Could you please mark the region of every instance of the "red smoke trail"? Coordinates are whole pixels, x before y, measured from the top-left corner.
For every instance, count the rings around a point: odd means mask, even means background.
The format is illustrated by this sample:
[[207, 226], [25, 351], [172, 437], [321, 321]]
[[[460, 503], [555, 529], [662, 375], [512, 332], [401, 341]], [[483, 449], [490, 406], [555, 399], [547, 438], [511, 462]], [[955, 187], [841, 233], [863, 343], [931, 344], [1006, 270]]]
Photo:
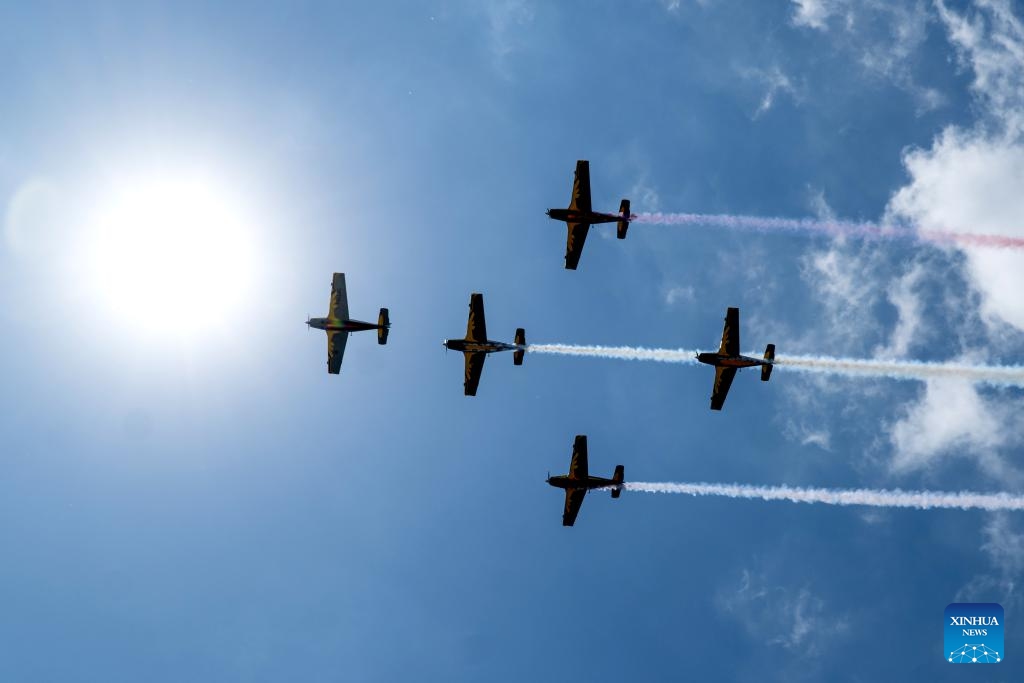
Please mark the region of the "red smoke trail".
[[631, 216], [633, 222], [649, 224], [720, 227], [739, 230], [751, 230], [764, 233], [772, 232], [811, 233], [872, 239], [898, 239], [964, 246], [984, 247], [1003, 249], [1024, 249], [1024, 238], [1000, 235], [928, 230], [918, 230], [906, 225], [886, 225], [869, 222], [861, 222], [834, 220], [798, 219], [721, 214], [673, 213], [641, 213]]

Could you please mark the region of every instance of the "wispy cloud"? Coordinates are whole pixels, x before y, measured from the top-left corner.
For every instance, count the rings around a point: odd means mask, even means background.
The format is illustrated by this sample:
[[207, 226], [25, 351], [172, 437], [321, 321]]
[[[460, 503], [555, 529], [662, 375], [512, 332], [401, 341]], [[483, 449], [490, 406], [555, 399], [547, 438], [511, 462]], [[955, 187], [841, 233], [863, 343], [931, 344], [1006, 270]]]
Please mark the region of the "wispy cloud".
[[827, 24], [828, 19], [835, 9], [832, 3], [827, 0], [792, 0], [796, 6], [792, 19], [794, 25], [806, 27], [821, 30], [825, 29]]
[[875, 349], [875, 357], [899, 358], [906, 356], [911, 348], [921, 337], [924, 324], [922, 314], [922, 302], [917, 290], [925, 278], [925, 266], [918, 261], [888, 287], [887, 298], [897, 311], [897, 323], [888, 343]]
[[533, 4], [528, 0], [494, 0], [485, 4], [483, 10], [486, 16], [490, 46], [496, 67], [507, 76], [507, 59], [523, 45], [523, 29], [534, 21], [535, 13]]
[[934, 19], [926, 3], [920, 0], [912, 2], [892, 2], [888, 0], [792, 0], [794, 7], [791, 21], [794, 26], [830, 34], [835, 48], [849, 51], [855, 54], [866, 75], [883, 79], [913, 95], [919, 114], [942, 106], [947, 100], [937, 89], [917, 83], [911, 73], [915, 56], [926, 39], [928, 26]]
[[1024, 571], [1024, 531], [1020, 531], [1020, 525], [1014, 517], [1007, 513], [995, 513], [989, 517], [982, 531], [982, 541], [979, 550], [985, 554], [990, 564], [990, 569], [975, 576], [959, 589], [955, 597], [956, 601], [969, 602], [986, 602], [997, 601], [1006, 608], [1021, 605], [1022, 600], [1018, 584], [1018, 579]]
[[816, 446], [824, 450], [831, 450], [831, 434], [828, 428], [820, 424], [813, 425], [813, 427], [804, 422], [797, 422], [793, 420], [788, 420], [784, 428], [784, 436], [805, 446], [811, 445]]
[[764, 69], [758, 68], [745, 68], [739, 70], [740, 75], [745, 79], [755, 82], [764, 89], [758, 105], [752, 116], [755, 120], [768, 112], [774, 105], [778, 97], [783, 94], [790, 96], [793, 100], [799, 102], [800, 97], [797, 89], [788, 75], [777, 66]]
[[670, 306], [680, 303], [689, 303], [695, 300], [695, 289], [691, 286], [685, 286], [675, 285], [668, 288], [665, 293], [665, 303]]
[[921, 399], [905, 408], [899, 418], [887, 427], [894, 453], [891, 465], [895, 472], [902, 473], [927, 468], [943, 457], [967, 457], [975, 459], [985, 472], [1000, 479], [1019, 479], [1014, 469], [998, 455], [1000, 448], [1014, 442], [1018, 442], [1019, 421], [1015, 416], [1015, 407], [995, 399], [989, 400], [982, 397], [977, 388], [964, 381], [956, 379], [935, 379], [927, 382]]
[[1024, 131], [1024, 38], [1024, 27], [1007, 0], [980, 0], [961, 13], [948, 9], [945, 0], [935, 0], [935, 5], [948, 34], [949, 39], [956, 49], [960, 63], [974, 74], [973, 91], [984, 104], [995, 121], [1003, 126], [1009, 135], [1018, 136]]
[[833, 640], [849, 631], [849, 623], [847, 617], [828, 613], [825, 602], [807, 586], [793, 587], [769, 585], [765, 578], [745, 568], [741, 573], [737, 586], [719, 590], [717, 604], [722, 613], [738, 621], [755, 641], [773, 646], [780, 646], [802, 659], [811, 659], [821, 655]]

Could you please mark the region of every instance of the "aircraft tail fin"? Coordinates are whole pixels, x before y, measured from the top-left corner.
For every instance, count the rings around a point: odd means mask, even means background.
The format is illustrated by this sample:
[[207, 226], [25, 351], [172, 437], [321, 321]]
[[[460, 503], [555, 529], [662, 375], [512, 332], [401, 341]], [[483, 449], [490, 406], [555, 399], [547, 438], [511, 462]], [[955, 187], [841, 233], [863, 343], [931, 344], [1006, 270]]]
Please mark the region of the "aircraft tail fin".
[[614, 472], [612, 480], [616, 488], [612, 488], [611, 494], [612, 498], [619, 498], [622, 490], [621, 485], [624, 480], [624, 465], [617, 465]]
[[630, 214], [630, 200], [626, 199], [622, 199], [620, 206], [620, 214], [623, 219], [617, 222], [617, 235], [618, 239], [625, 239], [628, 229]]
[[[771, 363], [761, 366], [761, 381], [769, 381], [773, 366]], [[764, 360], [769, 361], [773, 361], [775, 356], [775, 344], [768, 344], [764, 354]]]
[[[524, 328], [517, 328], [514, 339], [514, 343], [518, 346], [522, 347], [526, 346], [525, 332]], [[513, 355], [514, 365], [518, 366], [522, 365], [525, 352], [524, 348], [515, 349]]]
[[390, 324], [389, 316], [389, 312], [387, 308], [381, 308], [378, 317], [378, 343], [384, 346], [387, 342]]

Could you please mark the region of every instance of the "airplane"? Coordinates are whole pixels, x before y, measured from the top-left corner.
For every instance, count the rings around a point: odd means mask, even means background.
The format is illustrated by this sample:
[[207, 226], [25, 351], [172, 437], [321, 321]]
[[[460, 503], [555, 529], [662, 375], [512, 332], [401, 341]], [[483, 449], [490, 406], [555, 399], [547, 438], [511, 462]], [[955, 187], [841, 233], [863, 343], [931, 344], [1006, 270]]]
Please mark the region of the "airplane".
[[482, 293], [472, 293], [469, 305], [469, 314], [465, 339], [448, 339], [442, 343], [447, 349], [464, 352], [465, 360], [464, 393], [468, 396], [475, 396], [487, 353], [513, 350], [513, 361], [516, 366], [522, 365], [526, 344], [524, 328], [517, 328], [513, 344], [488, 340], [486, 331], [483, 298]]
[[565, 268], [576, 270], [589, 229], [592, 224], [617, 222], [617, 239], [625, 239], [629, 223], [633, 217], [630, 213], [630, 200], [622, 199], [618, 214], [594, 212], [591, 207], [589, 164], [588, 160], [578, 160], [575, 175], [570, 206], [566, 209], [555, 208], [547, 210], [547, 214], [550, 218], [567, 223], [567, 244], [565, 258]]
[[333, 278], [328, 317], [306, 319], [307, 327], [325, 330], [327, 334], [328, 350], [327, 366], [329, 374], [339, 374], [347, 340], [350, 332], [369, 330], [377, 330], [378, 344], [386, 345], [390, 326], [389, 313], [388, 308], [380, 308], [377, 324], [350, 319], [349, 315], [345, 277], [345, 273], [334, 273]]
[[767, 344], [763, 359], [744, 356], [739, 353], [740, 344], [739, 329], [739, 309], [730, 306], [727, 310], [720, 349], [717, 353], [707, 352], [696, 354], [699, 362], [715, 366], [716, 372], [710, 406], [712, 410], [721, 410], [737, 370], [746, 367], [761, 366], [761, 381], [769, 381], [775, 355], [775, 344]]
[[565, 502], [562, 525], [572, 527], [588, 490], [610, 488], [612, 498], [620, 498], [624, 478], [624, 465], [616, 465], [612, 479], [588, 476], [587, 435], [577, 435], [574, 442], [569, 474], [552, 477], [549, 475], [546, 481], [550, 486], [565, 489]]

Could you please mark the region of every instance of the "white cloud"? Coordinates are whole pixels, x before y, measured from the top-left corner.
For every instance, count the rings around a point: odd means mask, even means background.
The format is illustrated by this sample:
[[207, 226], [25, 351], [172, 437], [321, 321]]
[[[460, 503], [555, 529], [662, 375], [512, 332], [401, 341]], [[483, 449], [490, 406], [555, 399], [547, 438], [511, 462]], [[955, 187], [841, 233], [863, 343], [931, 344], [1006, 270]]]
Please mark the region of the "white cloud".
[[740, 622], [752, 637], [773, 646], [780, 646], [803, 658], [810, 658], [820, 655], [823, 649], [836, 637], [849, 631], [847, 618], [827, 613], [825, 602], [805, 586], [797, 589], [781, 586], [769, 587], [764, 578], [753, 574], [748, 570], [743, 570], [738, 588], [721, 591], [718, 597], [718, 604], [720, 609]]
[[943, 379], [927, 381], [922, 399], [904, 410], [903, 415], [889, 427], [889, 435], [895, 452], [891, 465], [894, 472], [903, 473], [926, 468], [943, 456], [973, 457], [987, 473], [1002, 478], [1016, 478], [1014, 471], [997, 453], [998, 449], [1018, 437], [1013, 436], [1017, 426], [1012, 407], [1001, 404], [999, 400], [987, 400], [980, 395], [976, 387], [963, 380]]
[[796, 88], [789, 77], [777, 66], [766, 69], [750, 68], [740, 70], [740, 75], [761, 85], [764, 91], [757, 108], [753, 114], [753, 118], [758, 118], [770, 110], [774, 105], [779, 95], [785, 93], [798, 102], [800, 98]]
[[793, 17], [793, 23], [798, 26], [803, 26], [824, 31], [827, 25], [827, 20], [834, 10], [833, 4], [825, 0], [792, 0], [796, 7]]
[[[886, 209], [885, 221], [909, 222], [924, 230], [1024, 237], [1024, 139], [1024, 31], [1005, 0], [982, 0], [961, 14], [936, 1], [937, 14], [957, 52], [960, 64], [974, 72], [972, 87], [981, 117], [972, 129], [949, 127], [926, 149], [907, 150], [903, 159], [910, 181], [893, 195]], [[994, 398], [961, 381], [928, 381], [919, 399], [887, 426], [886, 436], [893, 450], [891, 470], [897, 474], [926, 470], [945, 458], [969, 457], [990, 477], [1020, 482], [1020, 473], [1001, 456], [1002, 450], [1020, 443], [1020, 418], [1005, 392]], [[921, 301], [924, 292], [943, 297], [942, 310], [956, 313], [944, 319], [953, 330], [947, 334], [946, 343], [957, 341], [957, 327], [974, 321], [978, 304], [990, 338], [1006, 335], [1005, 323], [1024, 331], [1024, 272], [1020, 252], [974, 247], [963, 249], [963, 275], [967, 281], [966, 292], [936, 290], [936, 280], [917, 263], [886, 287], [886, 298], [897, 308], [898, 322], [887, 344], [875, 348], [880, 355], [903, 355], [910, 352], [924, 329]], [[823, 293], [840, 304], [869, 297], [850, 278], [850, 267], [842, 254], [816, 257], [817, 270], [827, 284]], [[946, 261], [954, 268], [961, 261], [950, 251]]]
[[999, 602], [1004, 608], [1017, 607], [1021, 602], [1021, 597], [1017, 589], [1017, 579], [1024, 570], [1024, 533], [1016, 531], [1012, 515], [1005, 513], [995, 513], [989, 517], [983, 530], [984, 540], [979, 549], [988, 556], [992, 570], [975, 576], [956, 593], [955, 600], [962, 602]]
[[[909, 220], [921, 229], [1024, 237], [1024, 194], [1021, 190], [1024, 179], [1024, 145], [1008, 143], [979, 132], [966, 132], [949, 127], [935, 142], [930, 150], [914, 150], [905, 154], [904, 162], [912, 181], [892, 197], [887, 210], [887, 220]], [[1024, 330], [1024, 299], [1018, 295], [1024, 288], [1024, 269], [1020, 268], [1021, 254], [1016, 251], [972, 247], [965, 249], [969, 274], [984, 298], [983, 312], [990, 318], [996, 316]]]
[[[911, 2], [893, 2], [889, 0], [792, 0], [795, 6], [792, 22], [794, 26], [829, 32], [834, 49], [853, 51], [867, 75], [885, 79], [909, 93], [916, 101], [918, 114], [938, 108], [947, 102], [945, 96], [936, 89], [915, 83], [910, 67], [916, 53], [927, 38], [927, 26], [934, 18], [925, 2], [918, 0]], [[831, 25], [837, 25], [841, 30], [833, 31]]]
[[887, 293], [888, 301], [897, 309], [898, 321], [887, 346], [880, 346], [875, 349], [875, 357], [897, 358], [906, 356], [909, 349], [920, 338], [922, 325], [922, 306], [920, 298], [915, 290], [919, 287], [925, 275], [925, 268], [921, 263], [917, 263], [889, 286]]
[[521, 39], [521, 28], [529, 24], [534, 20], [535, 14], [533, 6], [528, 0], [497, 0], [486, 4], [486, 11], [490, 35], [490, 45], [496, 61], [502, 67], [504, 60], [519, 47]]
[[[676, 12], [680, 10], [682, 4], [682, 0], [662, 0], [662, 3], [667, 11], [672, 12]], [[706, 7], [712, 4], [716, 0], [690, 0], [696, 5], [702, 7]]]
[[997, 123], [1002, 125], [1009, 135], [1020, 135], [1024, 130], [1024, 27], [1014, 14], [1008, 0], [977, 0], [976, 8], [960, 14], [947, 8], [944, 0], [936, 0], [935, 4], [940, 18], [947, 30], [949, 39], [957, 50], [960, 63], [975, 73], [972, 88], [977, 96], [982, 100]]
[[995, 513], [986, 525], [985, 530], [986, 539], [981, 548], [988, 553], [995, 567], [1007, 574], [1016, 576], [1021, 574], [1024, 569], [1024, 534], [1017, 533], [1013, 530], [1010, 517], [1007, 513]]
[[678, 302], [688, 303], [695, 300], [695, 289], [691, 286], [682, 286], [676, 285], [667, 289], [665, 296], [665, 303], [670, 306]]
[[786, 423], [784, 430], [784, 435], [788, 438], [797, 442], [804, 446], [813, 445], [827, 451], [831, 449], [831, 434], [829, 430], [821, 424], [817, 424], [813, 427], [809, 426], [805, 423], [798, 423], [791, 420]]
[[834, 211], [829, 204], [825, 195], [824, 190], [819, 189], [815, 190], [809, 187], [809, 201], [810, 207], [816, 217], [822, 220], [834, 220], [836, 216]]
[[658, 211], [660, 208], [660, 196], [656, 188], [648, 183], [646, 173], [632, 185], [627, 196], [632, 198], [632, 211], [637, 212], [641, 206], [643, 211]]
[[787, 438], [796, 441], [802, 445], [816, 445], [823, 451], [831, 451], [831, 434], [828, 429], [820, 424], [815, 424], [813, 427], [804, 422], [798, 423], [792, 420], [786, 422], [783, 431], [783, 435]]
[[832, 353], [843, 352], [850, 340], [862, 341], [877, 330], [878, 324], [874, 315], [874, 307], [880, 296], [880, 291], [877, 285], [878, 258], [870, 246], [857, 249], [848, 247], [840, 241], [828, 248], [810, 252], [801, 259], [801, 275], [819, 296], [824, 309], [824, 318], [828, 331], [828, 338], [832, 340]]
[[[1024, 178], [1024, 29], [1005, 0], [980, 0], [972, 12], [960, 14], [951, 10], [940, 0], [935, 5], [962, 64], [974, 72], [973, 91], [982, 107], [983, 118], [973, 130], [947, 127], [928, 150], [909, 150], [903, 160], [912, 181], [893, 196], [887, 208], [888, 220], [908, 220], [925, 229], [1024, 237], [1024, 193], [1020, 192]], [[1016, 294], [1024, 289], [1024, 269], [1019, 268], [1020, 253], [989, 248], [967, 248], [967, 268], [974, 284], [983, 295], [983, 312], [991, 323], [997, 317], [1024, 331], [1024, 299]]]

